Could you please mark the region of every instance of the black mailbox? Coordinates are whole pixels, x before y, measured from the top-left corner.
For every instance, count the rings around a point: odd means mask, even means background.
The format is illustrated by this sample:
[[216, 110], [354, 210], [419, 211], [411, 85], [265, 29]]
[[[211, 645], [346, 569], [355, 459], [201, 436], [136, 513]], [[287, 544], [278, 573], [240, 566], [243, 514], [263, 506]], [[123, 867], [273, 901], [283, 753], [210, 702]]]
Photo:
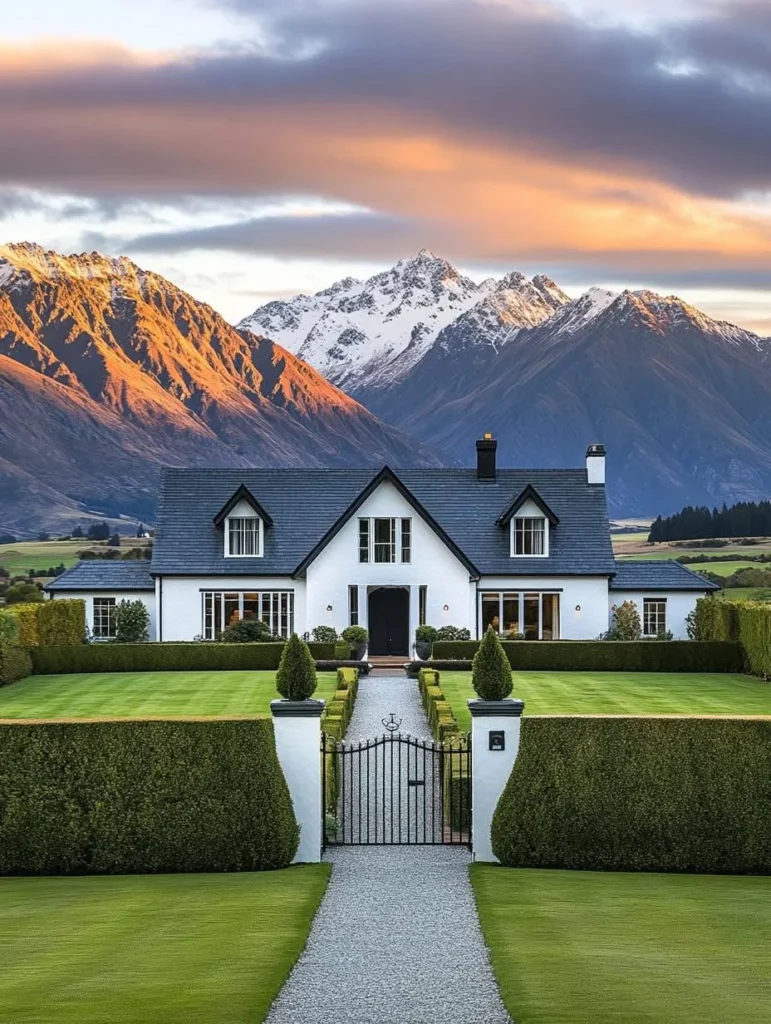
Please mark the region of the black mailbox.
[[489, 751], [505, 751], [505, 734], [503, 730], [491, 730], [489, 733]]

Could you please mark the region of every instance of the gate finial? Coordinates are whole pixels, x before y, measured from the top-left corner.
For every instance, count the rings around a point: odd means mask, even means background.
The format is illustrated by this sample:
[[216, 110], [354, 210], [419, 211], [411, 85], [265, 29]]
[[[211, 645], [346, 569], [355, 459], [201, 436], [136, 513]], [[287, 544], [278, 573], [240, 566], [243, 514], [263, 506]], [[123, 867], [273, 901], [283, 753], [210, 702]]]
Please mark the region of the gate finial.
[[382, 719], [382, 724], [389, 733], [393, 733], [399, 729], [402, 723], [402, 718], [397, 719], [392, 711], [388, 719]]

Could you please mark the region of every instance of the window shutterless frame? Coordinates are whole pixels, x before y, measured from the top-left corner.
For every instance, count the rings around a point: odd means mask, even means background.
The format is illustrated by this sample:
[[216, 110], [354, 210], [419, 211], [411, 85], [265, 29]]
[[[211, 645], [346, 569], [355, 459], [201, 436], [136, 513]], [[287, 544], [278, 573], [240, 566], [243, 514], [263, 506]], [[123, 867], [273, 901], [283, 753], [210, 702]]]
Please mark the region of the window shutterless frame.
[[265, 622], [273, 633], [282, 637], [288, 638], [294, 630], [294, 591], [251, 591], [202, 591], [202, 634], [205, 640], [215, 640], [227, 626], [244, 618], [258, 618]]

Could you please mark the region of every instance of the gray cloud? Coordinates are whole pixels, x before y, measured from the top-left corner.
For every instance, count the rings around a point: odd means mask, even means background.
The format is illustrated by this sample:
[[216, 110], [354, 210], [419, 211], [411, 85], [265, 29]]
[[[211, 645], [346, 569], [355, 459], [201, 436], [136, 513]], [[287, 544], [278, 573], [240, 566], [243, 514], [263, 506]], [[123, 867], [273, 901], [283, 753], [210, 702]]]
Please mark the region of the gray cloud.
[[[227, 137], [224, 115], [233, 119], [233, 131], [243, 131], [239, 118], [251, 118], [257, 138], [269, 149], [271, 132], [259, 135], [262, 120], [313, 107], [321, 123], [345, 115], [363, 129], [381, 119], [453, 137], [604, 166], [633, 168], [693, 191], [721, 196], [771, 185], [771, 16], [765, 3], [738, 3], [654, 35], [625, 29], [593, 27], [565, 16], [542, 17], [530, 9], [462, 0], [340, 3], [282, 3], [239, 1], [231, 5], [263, 17], [275, 39], [270, 53], [255, 46], [225, 54], [199, 54], [167, 65], [95, 67], [0, 79], [1, 176], [83, 181], [104, 174], [136, 179], [139, 186], [156, 187], [187, 171], [210, 188], [244, 187], [250, 178], [257, 190], [278, 187], [287, 167], [280, 155], [242, 146], [239, 158], [235, 138], [218, 155], [200, 135], [196, 152], [188, 129], [209, 112]], [[324, 176], [318, 166], [297, 167], [297, 153], [289, 153], [291, 177], [310, 189]], [[694, 65], [694, 74], [674, 74], [664, 68]], [[56, 130], [40, 134], [48, 114]]]

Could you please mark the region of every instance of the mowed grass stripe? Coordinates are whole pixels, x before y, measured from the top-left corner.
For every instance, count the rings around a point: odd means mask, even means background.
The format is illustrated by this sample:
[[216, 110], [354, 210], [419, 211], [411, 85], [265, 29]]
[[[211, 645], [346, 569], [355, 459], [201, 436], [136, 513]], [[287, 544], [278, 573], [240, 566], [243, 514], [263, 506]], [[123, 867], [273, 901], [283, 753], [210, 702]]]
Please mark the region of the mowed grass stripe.
[[313, 865], [263, 873], [199, 875], [0, 879], [0, 1020], [12, 1024], [260, 1024], [302, 949], [329, 877], [330, 865]]
[[504, 1002], [517, 1024], [706, 1024], [734, 1021], [744, 1024], [768, 1024], [771, 1001], [771, 952], [766, 938], [771, 932], [771, 903], [768, 878], [748, 877], [519, 870], [486, 865], [471, 865], [471, 876], [484, 933]]
[[[31, 718], [168, 717], [249, 715], [270, 715], [270, 701], [279, 697], [275, 687], [275, 671], [87, 673], [30, 677], [0, 690], [0, 718]], [[314, 696], [320, 699], [329, 699], [335, 689], [336, 677], [334, 673], [318, 673], [318, 689]]]
[[[512, 695], [525, 700], [525, 714], [717, 715], [771, 715], [771, 684], [746, 675], [697, 673], [529, 672], [514, 671], [514, 687]], [[477, 698], [471, 684], [471, 672], [440, 672], [440, 684], [446, 698], [450, 701], [462, 731], [469, 731], [472, 726], [466, 701]]]

